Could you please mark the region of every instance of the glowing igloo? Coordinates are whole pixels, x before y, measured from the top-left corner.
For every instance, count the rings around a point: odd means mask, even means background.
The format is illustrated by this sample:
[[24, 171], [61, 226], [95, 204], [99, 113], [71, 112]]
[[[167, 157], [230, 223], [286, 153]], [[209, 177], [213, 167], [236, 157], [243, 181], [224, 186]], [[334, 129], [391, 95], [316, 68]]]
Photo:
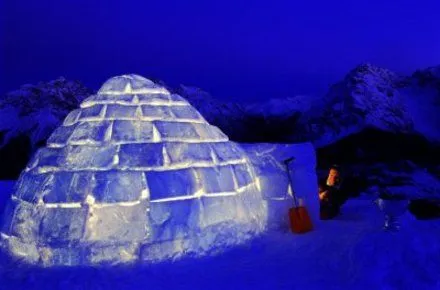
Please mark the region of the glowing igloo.
[[225, 246], [240, 243], [265, 228], [266, 210], [251, 165], [243, 151], [216, 127], [210, 125], [187, 101], [146, 79], [136, 75], [125, 75], [109, 79], [97, 93], [84, 101], [79, 109], [72, 111], [50, 137], [45, 148], [39, 150], [20, 177], [7, 207], [1, 227], [1, 244], [6, 253], [30, 263], [49, 265], [76, 265], [164, 260], [186, 254], [198, 255], [220, 250]]

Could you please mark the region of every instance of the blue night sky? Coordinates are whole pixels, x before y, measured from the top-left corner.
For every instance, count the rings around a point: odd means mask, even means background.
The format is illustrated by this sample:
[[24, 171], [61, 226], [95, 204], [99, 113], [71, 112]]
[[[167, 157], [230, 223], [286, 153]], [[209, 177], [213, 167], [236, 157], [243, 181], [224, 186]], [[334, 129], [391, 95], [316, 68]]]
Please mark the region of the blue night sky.
[[172, 85], [184, 84], [198, 86], [210, 92], [215, 96], [229, 100], [241, 99], [246, 101], [299, 94], [317, 94], [325, 92], [330, 84], [341, 79], [353, 66], [366, 61], [403, 73], [409, 74], [416, 69], [440, 64], [440, 1], [389, 1], [385, 0], [343, 1], [231, 1], [167, 1], [53, 0], [37, 1], [1, 0], [1, 26], [0, 93], [18, 88], [21, 84], [53, 79], [59, 76], [83, 81], [87, 86], [96, 88], [110, 76], [127, 73], [137, 73], [147, 77], [158, 78]]

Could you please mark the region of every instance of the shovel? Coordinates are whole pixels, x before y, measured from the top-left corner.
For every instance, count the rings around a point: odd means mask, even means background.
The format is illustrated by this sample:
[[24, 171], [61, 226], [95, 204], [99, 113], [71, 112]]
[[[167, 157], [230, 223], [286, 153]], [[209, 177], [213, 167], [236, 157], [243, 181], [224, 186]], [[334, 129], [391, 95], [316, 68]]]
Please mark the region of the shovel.
[[292, 232], [300, 234], [302, 233], [306, 233], [312, 230], [313, 228], [312, 222], [309, 214], [304, 204], [303, 199], [297, 199], [296, 195], [293, 189], [293, 185], [289, 170], [289, 163], [295, 158], [292, 157], [284, 161], [286, 167], [290, 186], [292, 190], [292, 194], [294, 202], [294, 207], [290, 208], [288, 213], [289, 215], [290, 227]]

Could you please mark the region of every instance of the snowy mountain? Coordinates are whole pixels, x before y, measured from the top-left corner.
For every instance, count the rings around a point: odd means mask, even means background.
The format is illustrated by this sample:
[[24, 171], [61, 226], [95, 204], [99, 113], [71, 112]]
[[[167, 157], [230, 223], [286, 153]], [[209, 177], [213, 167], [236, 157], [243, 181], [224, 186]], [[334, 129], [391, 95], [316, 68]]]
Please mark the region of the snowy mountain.
[[[313, 141], [316, 146], [320, 147], [330, 144], [351, 134], [357, 133], [366, 128], [374, 128], [392, 133], [414, 134], [421, 133], [420, 128], [423, 124], [415, 125], [415, 120], [421, 109], [412, 105], [405, 96], [404, 90], [418, 86], [410, 77], [401, 77], [388, 70], [367, 64], [363, 64], [353, 70], [340, 82], [332, 86], [326, 96], [317, 103], [313, 107], [304, 117], [302, 121], [308, 132], [307, 138]], [[440, 110], [440, 105], [435, 108], [431, 108], [433, 112]], [[440, 140], [440, 136], [434, 136], [433, 140]], [[425, 99], [424, 95], [412, 96]], [[433, 89], [429, 93], [435, 93]]]
[[247, 105], [245, 109], [248, 114], [256, 116], [263, 116], [266, 118], [274, 118], [272, 117], [284, 118], [284, 119], [296, 113], [301, 113], [310, 111], [313, 105], [317, 100], [317, 98], [312, 96], [302, 95], [297, 95], [297, 96], [282, 98], [276, 98], [270, 99], [264, 102], [256, 103], [251, 104]]
[[180, 85], [180, 88], [170, 90], [180, 95], [189, 101], [205, 118], [209, 123], [215, 125], [228, 135], [230, 139], [235, 140], [240, 139], [243, 133], [248, 129], [246, 125], [246, 115], [245, 108], [242, 104], [229, 102], [221, 102], [220, 100], [216, 99], [208, 93], [199, 88], [182, 85]]
[[424, 70], [416, 71], [408, 81], [408, 85], [399, 89], [400, 95], [405, 103], [412, 120], [414, 126], [414, 130], [427, 138], [427, 139], [435, 141], [436, 143], [440, 142], [440, 66], [436, 67], [432, 67]]
[[48, 82], [42, 82], [36, 85], [23, 85], [20, 89], [10, 92], [0, 100], [0, 114], [2, 118], [0, 125], [0, 131], [2, 136], [0, 144], [0, 148], [6, 145], [11, 139], [21, 134], [24, 134], [30, 137], [32, 146], [35, 146], [39, 141], [44, 141], [53, 130], [70, 111], [78, 106], [79, 102], [91, 94], [92, 92], [80, 83], [69, 81], [63, 78], [59, 78]]
[[348, 136], [362, 131], [367, 128], [372, 128], [392, 134], [406, 134], [423, 136], [430, 142], [440, 143], [440, 78], [439, 73], [440, 67], [434, 67], [418, 71], [411, 76], [400, 76], [389, 70], [368, 64], [363, 64], [350, 71], [343, 80], [333, 85], [324, 97], [310, 96], [295, 96], [282, 99], [271, 98], [263, 102], [251, 104], [224, 103], [217, 100], [207, 93], [197, 88], [182, 86], [179, 92], [185, 97], [213, 124], [217, 125], [223, 130], [234, 140], [244, 142], [293, 142], [312, 141], [316, 147], [324, 147]]
[[61, 77], [55, 80], [47, 82], [41, 82], [36, 85], [23, 85], [20, 89], [10, 92], [0, 99], [0, 159], [3, 163], [0, 167], [0, 174], [1, 178], [11, 178], [17, 175], [24, 167], [32, 153], [36, 148], [44, 143], [55, 128], [59, 126], [67, 114], [72, 110], [78, 107], [80, 101], [92, 94], [91, 90], [85, 87], [79, 81], [69, 81]]
[[268, 99], [267, 101], [256, 103], [245, 103], [223, 102], [215, 98], [208, 93], [198, 88], [185, 86], [181, 85], [180, 88], [174, 91], [188, 100], [193, 106], [197, 108], [210, 123], [217, 126], [223, 130], [232, 140], [240, 142], [277, 142], [290, 141], [301, 129], [296, 126], [301, 115], [309, 110], [316, 98], [305, 96], [297, 96], [280, 99]]
[[[199, 110], [209, 123], [217, 126], [234, 141], [243, 142], [266, 142], [273, 143], [310, 141], [318, 148], [333, 148], [329, 150], [318, 150], [319, 159], [331, 163], [344, 157], [345, 152], [358, 151], [350, 161], [360, 162], [362, 155], [368, 156], [381, 150], [383, 156], [394, 150], [390, 147], [382, 151], [383, 146], [372, 145], [365, 140], [373, 139], [382, 144], [378, 139], [401, 140], [393, 146], [404, 147], [406, 152], [422, 150], [426, 145], [440, 144], [440, 66], [417, 71], [410, 76], [400, 76], [386, 69], [367, 64], [362, 64], [349, 72], [345, 78], [332, 86], [326, 96], [294, 96], [282, 99], [269, 98], [264, 102], [249, 104], [221, 101], [199, 88], [181, 85], [177, 88], [171, 88], [162, 83], [172, 92], [180, 94]], [[10, 93], [0, 100], [0, 116], [3, 121], [0, 125], [0, 157], [8, 163], [13, 160], [21, 160], [14, 171], [13, 177], [22, 169], [28, 158], [29, 150], [44, 143], [48, 135], [59, 123], [71, 109], [78, 107], [79, 101], [93, 92], [77, 82], [72, 82], [62, 78], [50, 82], [24, 86], [18, 90]], [[353, 142], [338, 143], [349, 137], [353, 136]], [[402, 154], [401, 158], [411, 160], [411, 156]], [[11, 168], [6, 168], [3, 172], [11, 172]], [[5, 178], [4, 173], [0, 173], [0, 178]], [[371, 145], [362, 147], [363, 143]], [[325, 162], [321, 166], [326, 167]]]
[[247, 142], [281, 142], [290, 141], [294, 142], [311, 141], [318, 147], [323, 147], [367, 128], [373, 128], [394, 134], [403, 134], [420, 135], [426, 138], [431, 142], [440, 142], [440, 78], [439, 73], [440, 67], [435, 67], [415, 72], [412, 76], [400, 76], [389, 70], [368, 64], [363, 64], [350, 71], [343, 80], [333, 85], [324, 97], [308, 96], [297, 96], [280, 99], [270, 99], [264, 102], [249, 104], [222, 103], [200, 89], [182, 86], [180, 93], [190, 101], [212, 123], [224, 130], [233, 140]]
[[[365, 64], [356, 68], [347, 75], [344, 80], [332, 86], [327, 95], [302, 116], [300, 127], [306, 128], [304, 138], [313, 142], [317, 148], [318, 168], [326, 168], [333, 163], [343, 164], [347, 174], [351, 175], [350, 186], [352, 192], [360, 192], [364, 190], [377, 193], [378, 189], [386, 187], [394, 193], [400, 193], [417, 198], [430, 196], [440, 198], [440, 192], [434, 189], [438, 186], [440, 157], [440, 80], [438, 72], [440, 67], [417, 71], [412, 76], [406, 77], [399, 76], [389, 70]], [[412, 164], [410, 167], [401, 164]], [[321, 176], [327, 173], [323, 171]]]
[[[200, 111], [209, 122], [221, 128], [232, 140], [248, 142], [264, 141], [268, 142], [293, 141], [311, 141], [318, 147], [326, 146], [351, 134], [359, 132], [366, 128], [374, 128], [392, 133], [415, 134], [422, 135], [431, 141], [440, 142], [440, 99], [440, 66], [418, 71], [408, 77], [398, 75], [388, 70], [364, 63], [353, 70], [340, 82], [332, 86], [324, 97], [308, 96], [295, 96], [282, 99], [271, 98], [264, 102], [247, 104], [220, 101], [201, 89], [182, 85], [178, 88], [170, 90], [181, 95]], [[0, 148], [22, 132], [28, 132], [33, 144], [38, 144], [47, 134], [42, 130], [34, 131], [35, 126], [50, 129], [56, 120], [64, 117], [67, 112], [78, 105], [79, 101], [91, 92], [77, 82], [70, 82], [61, 78], [51, 82], [39, 84], [35, 86], [27, 85], [16, 91], [9, 93], [0, 103], [0, 115], [7, 116], [8, 122], [2, 122], [0, 129], [2, 133]], [[48, 117], [46, 122], [41, 123], [37, 112]], [[17, 118], [24, 121], [17, 122]], [[278, 134], [269, 134], [276, 131]]]

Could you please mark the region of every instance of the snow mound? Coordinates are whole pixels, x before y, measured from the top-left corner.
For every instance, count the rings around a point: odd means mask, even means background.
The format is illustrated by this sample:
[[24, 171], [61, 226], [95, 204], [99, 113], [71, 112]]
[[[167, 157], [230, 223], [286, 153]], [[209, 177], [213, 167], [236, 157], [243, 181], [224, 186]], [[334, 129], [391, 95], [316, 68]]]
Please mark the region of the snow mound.
[[7, 253], [28, 263], [46, 265], [70, 265], [131, 263], [141, 261], [149, 262], [179, 257], [184, 254], [201, 255], [221, 250], [228, 246], [241, 243], [265, 228], [267, 211], [253, 167], [244, 151], [217, 128], [211, 125], [184, 99], [140, 76], [125, 75], [109, 79], [99, 91], [82, 102], [80, 108], [72, 111], [48, 139], [47, 146], [38, 150], [21, 175], [6, 209], [0, 235], [2, 247]]

